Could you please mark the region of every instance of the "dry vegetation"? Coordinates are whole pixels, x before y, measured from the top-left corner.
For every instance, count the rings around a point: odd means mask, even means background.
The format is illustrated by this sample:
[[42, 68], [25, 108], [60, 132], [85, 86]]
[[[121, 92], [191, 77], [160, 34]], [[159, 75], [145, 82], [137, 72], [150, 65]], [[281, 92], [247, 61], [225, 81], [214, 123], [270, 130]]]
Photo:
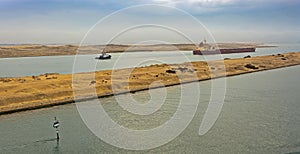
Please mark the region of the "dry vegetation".
[[98, 97], [109, 96], [120, 93], [133, 92], [163, 86], [169, 86], [184, 83], [211, 79], [219, 77], [236, 75], [290, 66], [300, 64], [300, 53], [287, 53], [267, 56], [251, 57], [247, 57], [235, 59], [230, 59], [215, 61], [210, 61], [208, 66], [207, 62], [195, 62], [169, 65], [165, 64], [129, 69], [111, 70], [90, 73], [68, 74], [64, 75], [58, 74], [45, 74], [38, 76], [34, 76], [15, 78], [0, 78], [0, 113], [5, 113], [56, 105], [74, 102], [74, 95], [73, 91], [75, 88], [76, 99], [89, 99], [95, 97], [94, 92], [96, 91]]

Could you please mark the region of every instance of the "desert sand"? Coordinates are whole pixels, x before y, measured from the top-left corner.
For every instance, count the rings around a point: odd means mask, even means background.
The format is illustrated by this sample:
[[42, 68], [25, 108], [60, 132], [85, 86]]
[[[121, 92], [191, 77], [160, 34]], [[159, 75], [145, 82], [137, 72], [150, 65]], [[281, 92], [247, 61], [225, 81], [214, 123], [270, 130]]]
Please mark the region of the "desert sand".
[[[104, 48], [105, 52], [112, 53], [118, 52], [122, 52], [126, 51], [126, 52], [149, 51], [172, 51], [176, 50], [189, 51], [196, 49], [196, 44], [165, 44], [143, 45], [129, 45], [111, 44], [106, 45], [84, 45], [80, 46], [76, 45], [27, 45], [5, 46], [0, 46], [0, 58], [21, 57], [25, 57], [48, 56], [68, 55], [83, 54], [97, 54], [101, 53]], [[255, 48], [272, 47], [256, 43], [219, 43], [216, 45], [220, 48]], [[208, 46], [211, 44], [207, 44]]]
[[[204, 61], [169, 65], [165, 64], [153, 65], [144, 67], [102, 71], [86, 73], [70, 74], [45, 74], [38, 76], [32, 76], [13, 78], [0, 78], [0, 114], [10, 113], [19, 111], [46, 107], [74, 102], [74, 94], [76, 94], [76, 99], [93, 99], [96, 97], [105, 97], [123, 93], [134, 92], [164, 86], [171, 86], [190, 82], [194, 82], [227, 76], [237, 75], [296, 65], [300, 65], [300, 53], [294, 51], [293, 53], [279, 54], [266, 56], [250, 57], [243, 57], [235, 59], [229, 59], [205, 62]], [[75, 93], [72, 92], [76, 89]]]

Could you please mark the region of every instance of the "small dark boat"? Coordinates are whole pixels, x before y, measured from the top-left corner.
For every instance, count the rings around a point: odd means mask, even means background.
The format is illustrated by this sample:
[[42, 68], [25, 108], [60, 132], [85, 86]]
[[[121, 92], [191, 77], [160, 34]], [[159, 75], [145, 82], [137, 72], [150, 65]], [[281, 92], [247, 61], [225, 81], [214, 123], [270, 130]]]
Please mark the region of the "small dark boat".
[[111, 59], [111, 55], [104, 53], [103, 53], [99, 55], [99, 57], [94, 58], [96, 59], [102, 60], [107, 59]]

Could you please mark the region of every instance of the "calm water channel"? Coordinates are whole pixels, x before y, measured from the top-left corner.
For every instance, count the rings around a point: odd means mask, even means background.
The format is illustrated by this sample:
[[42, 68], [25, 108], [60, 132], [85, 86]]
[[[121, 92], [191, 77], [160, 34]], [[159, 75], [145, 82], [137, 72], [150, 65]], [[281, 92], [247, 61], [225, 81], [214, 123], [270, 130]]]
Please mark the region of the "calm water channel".
[[[299, 110], [300, 106], [300, 84], [299, 80], [300, 70], [300, 66], [286, 68], [227, 78], [227, 83], [225, 103], [222, 110], [219, 118], [211, 130], [203, 136], [198, 135], [199, 126], [210, 97], [210, 87], [211, 81], [200, 82], [201, 93], [198, 108], [195, 116], [187, 128], [176, 138], [172, 141], [164, 145], [154, 149], [145, 151], [129, 151], [115, 147], [104, 142], [98, 138], [89, 130], [81, 119], [75, 104], [64, 105], [55, 107], [23, 112], [7, 115], [0, 115], [0, 153], [74, 153], [121, 152], [151, 152], [155, 153], [160, 152], [172, 152], [181, 153], [185, 152], [189, 153], [193, 152], [210, 153], [285, 153], [300, 152], [300, 114]], [[139, 117], [121, 109], [114, 97], [102, 98], [100, 100], [103, 104], [105, 110], [113, 120], [126, 127], [137, 129], [144, 129], [156, 127], [169, 119], [173, 114], [176, 109], [180, 95], [180, 86], [167, 87], [167, 96], [165, 105], [152, 115]], [[53, 117], [58, 116], [61, 123], [60, 133], [62, 137], [58, 145], [55, 139], [55, 131], [52, 127]], [[134, 98], [141, 103], [149, 100], [149, 91], [144, 91], [133, 94]]]

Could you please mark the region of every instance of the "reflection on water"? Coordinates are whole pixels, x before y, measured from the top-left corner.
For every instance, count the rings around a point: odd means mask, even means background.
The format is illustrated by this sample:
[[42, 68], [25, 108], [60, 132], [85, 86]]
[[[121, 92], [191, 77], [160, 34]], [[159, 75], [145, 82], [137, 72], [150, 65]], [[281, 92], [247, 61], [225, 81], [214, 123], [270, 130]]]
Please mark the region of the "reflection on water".
[[[177, 108], [180, 101], [181, 93], [181, 88], [177, 87], [168, 87], [168, 90], [166, 98], [163, 105], [159, 108], [160, 109], [152, 114], [146, 116], [142, 116], [137, 114], [130, 113], [122, 108], [114, 97], [102, 98], [99, 101], [104, 103], [103, 107], [108, 114], [112, 119], [113, 120], [119, 124], [129, 128], [131, 129], [138, 130], [151, 129], [159, 126], [163, 124], [171, 118], [174, 114]], [[132, 96], [136, 102], [137, 103], [143, 104], [147, 103], [150, 99], [149, 91], [143, 91], [138, 93], [132, 94]], [[157, 92], [157, 93], [161, 92], [161, 89], [154, 89], [151, 91]], [[120, 97], [121, 96], [116, 96], [116, 97]], [[125, 94], [128, 95], [130, 94]], [[105, 103], [108, 102], [110, 103]]]
[[[225, 99], [225, 103], [219, 118], [213, 128], [206, 134], [202, 136], [198, 136], [198, 130], [210, 97], [210, 81], [200, 82], [201, 94], [196, 115], [185, 131], [172, 141], [160, 147], [151, 150], [141, 151], [129, 151], [112, 146], [104, 142], [92, 134], [82, 121], [78, 112], [74, 104], [64, 105], [55, 107], [0, 116], [0, 153], [137, 153], [141, 152], [160, 153], [232, 153], [287, 153], [300, 152], [300, 114], [299, 110], [300, 106], [299, 100], [300, 82], [299, 83], [300, 66], [286, 68], [232, 77], [227, 78], [227, 90]], [[117, 122], [125, 127], [140, 129], [155, 127], [159, 125], [170, 118], [177, 107], [178, 94], [180, 90], [180, 86], [167, 87], [167, 103], [153, 115], [138, 117], [121, 109], [114, 97], [103, 98], [99, 99], [102, 103], [107, 113]], [[61, 138], [59, 144], [54, 139], [56, 136], [55, 131], [52, 127], [52, 122], [54, 116], [58, 117], [61, 123], [60, 132]], [[142, 103], [149, 100], [149, 91], [144, 91], [133, 94], [134, 99]]]

